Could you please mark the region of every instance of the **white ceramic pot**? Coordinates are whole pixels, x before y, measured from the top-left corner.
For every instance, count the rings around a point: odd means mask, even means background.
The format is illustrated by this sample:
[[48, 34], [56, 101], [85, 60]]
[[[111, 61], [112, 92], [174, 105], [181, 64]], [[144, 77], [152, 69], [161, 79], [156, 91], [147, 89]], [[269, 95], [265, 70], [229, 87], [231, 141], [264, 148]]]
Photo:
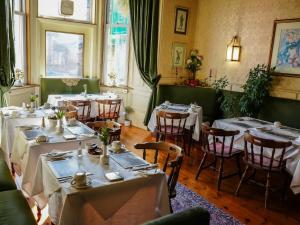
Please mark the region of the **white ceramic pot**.
[[127, 127], [131, 126], [131, 120], [125, 120], [124, 123], [125, 126]]
[[57, 120], [55, 119], [48, 119], [50, 126], [50, 128], [55, 128], [57, 125]]

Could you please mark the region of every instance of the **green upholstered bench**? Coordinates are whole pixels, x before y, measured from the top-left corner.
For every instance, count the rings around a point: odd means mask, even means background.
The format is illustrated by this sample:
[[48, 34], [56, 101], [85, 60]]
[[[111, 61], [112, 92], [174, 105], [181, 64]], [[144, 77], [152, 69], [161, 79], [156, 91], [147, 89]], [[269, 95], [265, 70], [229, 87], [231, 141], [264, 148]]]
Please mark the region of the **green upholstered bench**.
[[21, 191], [17, 190], [11, 190], [9, 191], [4, 191], [0, 192], [0, 224], [3, 225], [35, 225], [37, 224], [30, 208], [28, 204]]
[[284, 125], [300, 129], [300, 101], [298, 100], [285, 99], [281, 98], [274, 97], [270, 97], [265, 103], [258, 116], [258, 118], [269, 121], [273, 122], [275, 121], [279, 121]]
[[83, 88], [83, 84], [87, 84], [87, 92], [90, 93], [98, 93], [100, 92], [99, 79], [80, 79], [78, 83], [74, 86], [68, 87], [63, 81], [63, 79], [59, 78], [41, 78], [40, 81], [41, 102], [41, 104], [43, 104], [48, 101], [47, 100], [49, 94], [78, 94], [84, 91]]
[[191, 208], [181, 212], [167, 215], [151, 221], [145, 223], [142, 225], [185, 225], [183, 224], [190, 225], [209, 225], [210, 221], [210, 215], [208, 211], [199, 207], [194, 207], [196, 208]]
[[219, 113], [219, 105], [217, 101], [217, 95], [215, 89], [210, 88], [194, 87], [183, 86], [167, 85], [159, 85], [158, 89], [158, 93], [156, 105], [160, 105], [162, 103], [167, 100], [174, 103], [184, 104], [188, 104], [196, 102], [198, 105], [202, 106], [203, 110], [203, 121], [208, 121], [212, 122], [218, 117]]
[[13, 179], [10, 171], [3, 156], [2, 150], [0, 150], [0, 193], [1, 191], [12, 190], [17, 189], [17, 188]]

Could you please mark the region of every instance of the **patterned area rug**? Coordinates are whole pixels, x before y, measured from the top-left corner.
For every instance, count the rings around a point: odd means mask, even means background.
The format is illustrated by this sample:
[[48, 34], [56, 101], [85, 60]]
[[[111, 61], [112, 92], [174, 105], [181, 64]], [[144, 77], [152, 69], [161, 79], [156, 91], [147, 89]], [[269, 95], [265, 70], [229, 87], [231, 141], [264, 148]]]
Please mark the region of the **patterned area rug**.
[[236, 219], [227, 213], [226, 213], [212, 204], [210, 203], [202, 197], [186, 187], [182, 185], [177, 183], [177, 184], [176, 188], [177, 194], [176, 198], [172, 200], [172, 205], [174, 213], [175, 212], [179, 212], [185, 209], [192, 207], [199, 206], [209, 211], [211, 217], [210, 222], [211, 225], [241, 225], [241, 223]]

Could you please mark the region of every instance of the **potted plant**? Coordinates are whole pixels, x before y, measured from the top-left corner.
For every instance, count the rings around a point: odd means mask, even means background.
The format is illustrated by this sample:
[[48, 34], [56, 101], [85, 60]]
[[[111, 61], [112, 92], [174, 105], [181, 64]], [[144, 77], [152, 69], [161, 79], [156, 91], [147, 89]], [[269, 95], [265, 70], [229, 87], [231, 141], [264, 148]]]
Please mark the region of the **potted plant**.
[[48, 119], [50, 126], [50, 128], [55, 128], [57, 125], [57, 120], [58, 120], [56, 115], [54, 114], [55, 115], [50, 115], [49, 114]]
[[37, 93], [35, 96], [35, 94], [31, 94], [29, 99], [30, 101], [30, 106], [32, 109], [36, 108], [36, 106], [38, 97]]
[[101, 163], [107, 165], [109, 162], [109, 158], [107, 152], [107, 146], [109, 143], [109, 129], [108, 127], [104, 127], [100, 129], [99, 136], [100, 141], [103, 143], [103, 153], [100, 157], [100, 159]]
[[203, 59], [203, 56], [202, 56], [198, 54], [198, 50], [192, 50], [189, 58], [187, 60], [185, 69], [186, 68], [190, 73], [192, 78], [188, 79], [187, 84], [191, 86], [197, 86], [199, 85], [199, 81], [200, 80], [196, 79], [196, 73], [201, 67]]
[[133, 112], [133, 110], [130, 106], [126, 106], [125, 109], [125, 116], [124, 125], [128, 127], [131, 126], [131, 121], [129, 117], [129, 114]]
[[58, 120], [57, 134], [58, 133], [63, 133], [63, 122], [62, 120], [64, 116], [64, 112], [60, 110], [55, 113]]
[[272, 74], [276, 68], [274, 67], [271, 68], [266, 65], [262, 64], [262, 65], [258, 64], [256, 67], [251, 69], [249, 73], [248, 78], [246, 82], [242, 87], [244, 91], [241, 98], [239, 102], [240, 110], [241, 114], [244, 116], [257, 117], [259, 111], [263, 104], [265, 100], [269, 95], [269, 91], [271, 87], [272, 81], [271, 73]]

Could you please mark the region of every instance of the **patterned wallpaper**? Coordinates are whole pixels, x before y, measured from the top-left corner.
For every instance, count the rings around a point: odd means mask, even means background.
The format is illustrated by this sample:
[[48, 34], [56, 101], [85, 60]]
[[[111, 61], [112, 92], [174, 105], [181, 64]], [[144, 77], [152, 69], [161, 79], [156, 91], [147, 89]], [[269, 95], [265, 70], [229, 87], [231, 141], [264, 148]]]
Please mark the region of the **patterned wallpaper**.
[[[273, 28], [273, 21], [277, 19], [281, 19], [300, 18], [300, 0], [198, 0], [197, 18], [194, 35], [195, 35], [194, 45], [204, 56], [204, 62], [202, 70], [198, 74], [199, 78], [207, 77], [211, 68], [214, 72], [218, 78], [219, 77], [226, 74], [232, 84], [232, 90], [240, 90], [240, 86], [245, 82], [249, 69], [257, 64], [268, 64]], [[274, 80], [274, 88], [272, 95], [290, 98], [296, 98], [300, 100], [300, 78], [279, 77]], [[226, 62], [225, 59], [226, 46], [236, 33], [240, 38], [242, 49], [240, 62]]]

